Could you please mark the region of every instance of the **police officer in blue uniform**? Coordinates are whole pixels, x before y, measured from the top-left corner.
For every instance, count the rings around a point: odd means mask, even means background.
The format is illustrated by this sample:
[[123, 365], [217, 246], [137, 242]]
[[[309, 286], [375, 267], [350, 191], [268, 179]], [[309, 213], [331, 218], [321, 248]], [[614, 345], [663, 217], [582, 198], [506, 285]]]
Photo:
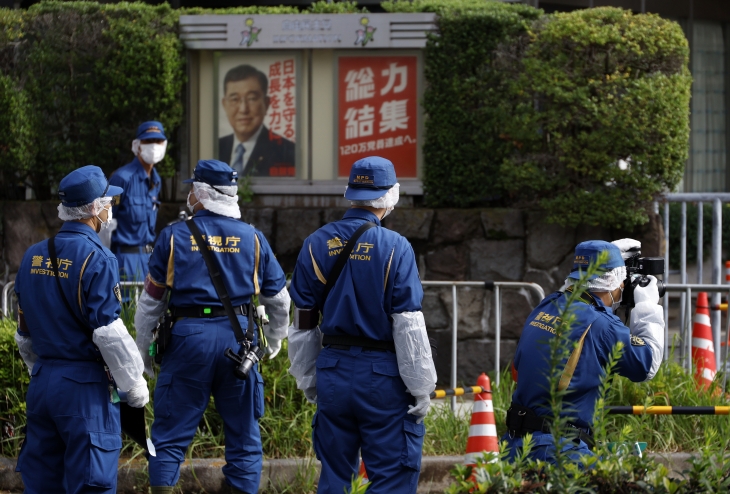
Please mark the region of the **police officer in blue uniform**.
[[[155, 238], [155, 226], [160, 203], [159, 198], [161, 186], [161, 178], [153, 166], [164, 158], [167, 145], [167, 141], [162, 124], [156, 121], [147, 121], [138, 127], [136, 137], [132, 144], [132, 150], [135, 156], [133, 161], [116, 170], [110, 179], [110, 183], [124, 189], [119, 200], [119, 204], [114, 206], [113, 211], [117, 224], [111, 236], [111, 249], [120, 262], [120, 274], [122, 281], [143, 281], [147, 273], [149, 259]], [[125, 302], [129, 301], [129, 290], [123, 290], [123, 298]]]
[[[138, 348], [145, 356], [145, 371], [153, 376], [152, 361], [147, 351], [152, 339], [152, 330], [168, 304], [175, 319], [170, 345], [164, 353], [155, 391], [154, 410], [155, 416], [151, 436], [158, 456], [148, 458], [152, 494], [171, 493], [178, 479], [187, 448], [195, 433], [212, 393], [225, 426], [225, 464], [223, 471], [229, 493], [254, 493], [258, 491], [262, 464], [262, 447], [258, 422], [264, 411], [263, 379], [254, 367], [244, 381], [234, 375], [235, 364], [223, 355], [228, 347], [238, 353], [239, 345], [214, 286], [199, 248], [185, 222], [177, 222], [163, 229], [156, 243], [135, 318]], [[247, 330], [249, 303], [257, 294], [271, 321], [264, 328], [270, 359], [277, 354], [288, 330], [290, 301], [285, 276], [263, 234], [241, 220], [237, 201], [237, 173], [225, 163], [215, 160], [201, 161], [196, 166], [188, 199], [188, 206], [221, 274], [243, 330]]]
[[[422, 422], [430, 405], [429, 395], [435, 389], [436, 375], [421, 307], [423, 292], [412, 247], [404, 237], [380, 226], [381, 220], [394, 208], [400, 194], [392, 162], [380, 157], [368, 157], [353, 163], [345, 196], [353, 204], [341, 220], [322, 227], [306, 239], [298, 258], [291, 282], [291, 292], [296, 308], [295, 322], [289, 331], [290, 371], [310, 402], [318, 404], [313, 423], [313, 442], [315, 453], [322, 464], [318, 493], [338, 493], [349, 487], [358, 466], [358, 453], [360, 449], [370, 482], [368, 493], [416, 493], [425, 427]], [[346, 246], [352, 249], [335, 283], [329, 279], [340, 254]], [[375, 225], [353, 241], [353, 236], [367, 221]], [[324, 295], [329, 282], [331, 291]]]
[[59, 183], [59, 218], [66, 221], [53, 241], [56, 262], [54, 266], [49, 249], [49, 239], [31, 246], [25, 254], [16, 277], [15, 289], [19, 303], [18, 329], [15, 339], [32, 376], [26, 398], [27, 408], [26, 439], [18, 460], [26, 493], [115, 493], [119, 455], [122, 445], [117, 388], [127, 393], [130, 406], [143, 407], [149, 400], [147, 385], [142, 375], [143, 363], [135, 344], [120, 318], [121, 302], [117, 261], [111, 252], [101, 245], [97, 233], [111, 221], [111, 197], [121, 193], [123, 189], [110, 185], [99, 167], [89, 165], [73, 171]]
[[664, 344], [664, 324], [662, 307], [658, 305], [659, 295], [655, 277], [647, 287], [637, 286], [634, 293], [636, 307], [631, 311], [630, 324], [627, 328], [613, 312], [619, 307], [626, 277], [625, 259], [631, 247], [640, 247], [640, 242], [630, 239], [623, 239], [611, 243], [597, 240], [580, 243], [576, 248], [573, 268], [562, 290], [547, 296], [531, 313], [524, 326], [514, 359], [517, 376], [517, 385], [507, 417], [508, 432], [502, 439], [508, 443], [509, 458], [512, 462], [523, 445], [523, 436], [529, 432], [533, 437], [530, 458], [556, 463], [555, 441], [550, 432], [552, 415], [549, 378], [551, 373], [550, 358], [550, 342], [562, 321], [570, 293], [589, 265], [596, 262], [601, 252], [608, 252], [608, 260], [599, 266], [603, 274], [596, 274], [585, 280], [586, 290], [571, 306], [575, 319], [570, 328], [568, 348], [574, 348], [565, 362], [558, 389], [566, 391], [561, 416], [567, 419], [568, 435], [559, 441], [562, 452], [573, 461], [578, 462], [581, 455], [591, 454], [593, 414], [605, 368], [615, 346], [621, 342], [624, 350], [614, 371], [635, 382], [653, 379], [662, 361]]

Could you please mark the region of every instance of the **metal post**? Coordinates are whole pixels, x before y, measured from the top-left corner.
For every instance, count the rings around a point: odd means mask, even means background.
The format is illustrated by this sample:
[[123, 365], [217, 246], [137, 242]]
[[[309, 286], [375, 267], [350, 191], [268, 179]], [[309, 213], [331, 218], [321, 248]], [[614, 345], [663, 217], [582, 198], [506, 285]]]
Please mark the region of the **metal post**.
[[[687, 284], [686, 267], [686, 238], [687, 234], [686, 217], [686, 201], [681, 201], [681, 216], [680, 239], [680, 284]], [[680, 320], [684, 325], [685, 317], [685, 311], [687, 304], [686, 294], [682, 293], [680, 297]], [[686, 343], [687, 332], [682, 332], [682, 342]], [[683, 354], [680, 356], [686, 358], [686, 355]], [[686, 344], [681, 347], [685, 348]], [[689, 338], [691, 341], [691, 334]]]
[[[451, 384], [451, 388], [456, 388], [457, 384], [457, 343], [458, 339], [457, 335], [458, 325], [458, 312], [457, 289], [456, 284], [452, 284], [452, 341], [452, 355]], [[456, 410], [456, 396], [451, 396], [451, 408], [454, 413]]]
[[[669, 202], [664, 202], [664, 252], [665, 262], [664, 267], [665, 277], [665, 283], [668, 283], [669, 279]], [[664, 325], [664, 360], [668, 359], [669, 349], [669, 336], [668, 332], [669, 310], [669, 294], [666, 294], [663, 299], [664, 317], [665, 324]]]
[[[721, 258], [722, 254], [721, 250], [722, 246], [722, 203], [718, 197], [713, 202], [713, 219], [712, 242], [712, 284], [721, 285], [722, 262]], [[721, 311], [711, 311], [711, 317], [713, 340], [715, 350], [716, 369], [720, 369], [721, 359], [720, 349], [721, 347], [721, 321], [722, 315]], [[721, 301], [721, 293], [713, 292], [711, 300], [711, 305], [719, 305]]]
[[494, 290], [495, 318], [495, 343], [496, 347], [495, 354], [495, 381], [497, 386], [500, 384], [500, 356], [501, 334], [501, 304], [500, 289], [498, 285], [495, 285]]
[[698, 272], [697, 281], [698, 285], [703, 283], [703, 204], [701, 201], [697, 203], [698, 210], [697, 221], [697, 266]]

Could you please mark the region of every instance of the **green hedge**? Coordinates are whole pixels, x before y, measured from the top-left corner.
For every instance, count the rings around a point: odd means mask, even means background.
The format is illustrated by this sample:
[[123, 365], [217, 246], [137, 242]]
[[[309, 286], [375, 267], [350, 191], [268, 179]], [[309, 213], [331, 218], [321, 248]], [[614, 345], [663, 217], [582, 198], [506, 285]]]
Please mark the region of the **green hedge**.
[[[158, 119], [164, 124], [169, 135], [174, 135], [183, 118], [182, 91], [185, 81], [183, 47], [178, 37], [177, 14], [166, 4], [159, 6], [131, 3], [104, 5], [93, 2], [43, 2], [23, 11], [0, 10], [0, 19], [4, 33], [0, 38], [0, 125], [0, 169], [5, 187], [2, 197], [17, 198], [15, 184], [30, 181], [38, 199], [52, 198], [53, 187], [69, 170], [92, 162], [109, 173], [131, 159], [131, 144], [137, 125], [145, 120]], [[166, 158], [157, 168], [164, 177], [174, 173], [173, 148]], [[5, 32], [9, 24], [14, 28], [9, 34]], [[177, 139], [171, 138], [171, 149]]]
[[[428, 204], [437, 207], [469, 207], [500, 195], [498, 173], [501, 162], [508, 157], [511, 148], [501, 137], [502, 129], [512, 117], [496, 103], [506, 98], [506, 87], [503, 75], [495, 66], [495, 55], [497, 47], [527, 30], [530, 21], [539, 19], [541, 11], [523, 5], [468, 1], [455, 3], [459, 7], [442, 11], [438, 20], [439, 36], [430, 37], [425, 52], [425, 77], [428, 85], [422, 103], [427, 114], [425, 143], [423, 148], [425, 164], [424, 186]], [[411, 5], [437, 10], [436, 2], [415, 2]]]
[[[512, 47], [505, 48], [503, 71], [515, 70], [510, 100], [503, 102], [502, 109], [513, 114], [505, 131], [515, 144], [511, 156], [502, 163], [501, 174], [504, 188], [518, 203], [538, 206], [548, 211], [552, 221], [572, 225], [580, 223], [621, 228], [646, 222], [648, 206], [655, 196], [676, 186], [681, 178], [688, 151], [690, 79], [688, 68], [688, 44], [679, 25], [654, 15], [636, 15], [617, 8], [600, 8], [552, 15], [534, 24], [525, 36], [524, 51], [514, 60]], [[628, 167], [621, 169], [619, 160], [627, 161]]]
[[[647, 221], [646, 205], [658, 194], [677, 186], [688, 151], [688, 108], [690, 83], [687, 42], [678, 24], [660, 18], [607, 7], [550, 15], [524, 5], [481, 0], [392, 0], [381, 3], [387, 12], [436, 12], [439, 34], [430, 36], [425, 52], [426, 91], [422, 102], [427, 116], [424, 146], [426, 200], [432, 207], [470, 207], [485, 204], [536, 207], [549, 211], [551, 221], [571, 225], [582, 223], [628, 228]], [[214, 10], [201, 8], [173, 10], [169, 7], [124, 2], [116, 4], [45, 1], [25, 11], [0, 10], [0, 180], [0, 198], [22, 198], [25, 183], [31, 183], [38, 199], [51, 198], [54, 186], [65, 173], [81, 164], [96, 163], [108, 173], [129, 160], [133, 129], [144, 119], [161, 119], [171, 137], [171, 150], [158, 168], [165, 177], [174, 173], [176, 133], [183, 119], [184, 53], [178, 34], [179, 14], [272, 14], [299, 13], [295, 7], [240, 7]], [[351, 1], [328, 3], [320, 0], [301, 13], [350, 13], [367, 11]], [[627, 170], [618, 168], [619, 159], [631, 163]]]
[[[426, 78], [429, 84], [423, 103], [429, 117], [424, 152], [426, 164], [425, 186], [429, 205], [466, 207], [497, 199], [506, 204], [540, 208], [549, 211], [551, 221], [567, 225], [588, 224], [628, 228], [647, 221], [647, 205], [658, 194], [677, 186], [688, 153], [690, 80], [687, 42], [678, 24], [652, 15], [636, 15], [618, 8], [600, 8], [544, 16], [537, 10], [515, 5], [482, 4], [480, 9], [465, 6], [465, 12], [450, 10], [439, 19], [440, 36], [431, 38], [426, 50]], [[630, 163], [626, 170], [618, 168], [620, 158]], [[465, 1], [459, 5], [480, 5]]]

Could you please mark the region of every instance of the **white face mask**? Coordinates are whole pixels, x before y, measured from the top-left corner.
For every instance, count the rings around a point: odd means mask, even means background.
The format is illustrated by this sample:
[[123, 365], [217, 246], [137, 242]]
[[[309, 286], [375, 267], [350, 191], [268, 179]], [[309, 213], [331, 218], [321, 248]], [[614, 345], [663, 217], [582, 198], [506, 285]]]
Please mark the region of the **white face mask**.
[[195, 201], [197, 202], [193, 204], [190, 203], [190, 198], [192, 191], [192, 190], [188, 193], [187, 200], [186, 199], [187, 206], [191, 214], [194, 214], [195, 211], [194, 210], [195, 206], [197, 205], [199, 201]]
[[150, 164], [155, 164], [160, 162], [164, 157], [166, 152], [167, 140], [163, 144], [140, 144], [139, 149], [139, 156], [145, 163]]
[[612, 303], [611, 307], [614, 313], [620, 306], [620, 304], [622, 300], [623, 294], [623, 288], [620, 288], [621, 292], [621, 294], [618, 301], [615, 301], [613, 297], [612, 292], [608, 292], [611, 297]]
[[95, 216], [99, 221], [101, 225], [99, 230], [104, 230], [108, 228], [111, 224], [112, 220], [112, 211], [110, 207], [109, 209], [107, 209], [108, 214], [107, 219], [106, 221], [102, 221], [99, 215]]

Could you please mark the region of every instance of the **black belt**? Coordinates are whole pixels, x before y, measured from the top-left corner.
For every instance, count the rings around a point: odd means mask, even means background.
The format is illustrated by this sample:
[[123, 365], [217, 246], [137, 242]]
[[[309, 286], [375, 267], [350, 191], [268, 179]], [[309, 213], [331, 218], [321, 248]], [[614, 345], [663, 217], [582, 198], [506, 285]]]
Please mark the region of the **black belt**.
[[145, 244], [147, 245], [135, 246], [128, 246], [118, 245], [115, 250], [119, 253], [128, 254], [141, 254], [143, 253], [150, 254], [153, 252], [154, 246], [153, 244]]
[[393, 341], [389, 341], [377, 340], [364, 337], [335, 335], [324, 335], [323, 338], [322, 345], [337, 349], [348, 350], [353, 346], [363, 348], [364, 350], [385, 351], [395, 352], [395, 346]]
[[[511, 403], [511, 405], [507, 412], [507, 425], [509, 437], [513, 438], [518, 437], [523, 437], [525, 434], [535, 432], [551, 433], [551, 419], [538, 416], [532, 409]], [[573, 430], [567, 431], [570, 435], [574, 435], [576, 442], [582, 440], [593, 450], [595, 442], [592, 436], [592, 432], [590, 428], [585, 429], [567, 421], [567, 425]]]
[[[196, 318], [205, 318], [226, 317], [226, 313], [224, 307], [201, 307], [198, 306], [194, 307], [174, 307], [170, 309], [173, 318], [181, 317]], [[237, 306], [233, 307], [234, 313], [238, 315], [246, 316], [248, 315], [247, 306]]]

